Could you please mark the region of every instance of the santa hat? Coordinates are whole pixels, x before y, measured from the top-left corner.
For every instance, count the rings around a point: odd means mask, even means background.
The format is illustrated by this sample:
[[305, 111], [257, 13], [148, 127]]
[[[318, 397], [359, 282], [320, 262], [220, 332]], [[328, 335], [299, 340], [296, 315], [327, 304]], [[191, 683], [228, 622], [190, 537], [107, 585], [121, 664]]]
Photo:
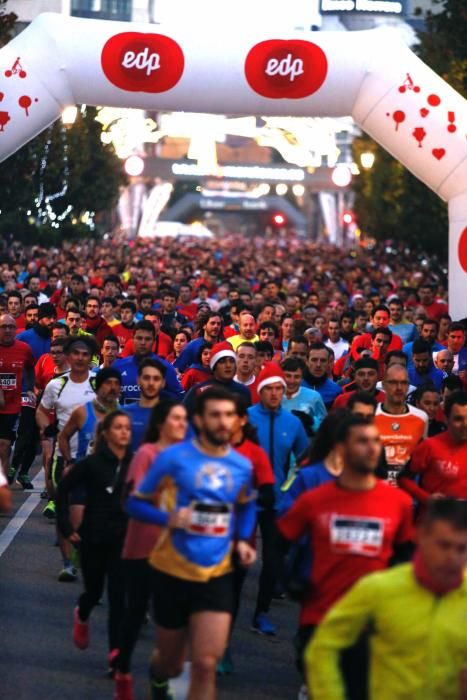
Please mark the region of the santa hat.
[[285, 387], [286, 387], [284, 372], [277, 363], [271, 361], [264, 364], [258, 376], [257, 390], [258, 394], [265, 386], [279, 382]]
[[214, 346], [213, 346], [210, 359], [210, 368], [213, 370], [217, 362], [221, 359], [226, 357], [230, 357], [236, 360], [236, 355], [231, 345], [226, 341], [215, 344]]

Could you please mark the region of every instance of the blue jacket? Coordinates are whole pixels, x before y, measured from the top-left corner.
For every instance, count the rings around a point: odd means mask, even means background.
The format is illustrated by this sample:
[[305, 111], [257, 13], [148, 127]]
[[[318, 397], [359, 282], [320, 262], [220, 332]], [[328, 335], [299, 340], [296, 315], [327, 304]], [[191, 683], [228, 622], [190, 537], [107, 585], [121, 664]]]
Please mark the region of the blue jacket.
[[271, 411], [263, 407], [260, 402], [248, 409], [249, 419], [252, 425], [256, 427], [260, 445], [267, 453], [273, 468], [275, 479], [276, 503], [279, 499], [281, 486], [288, 476], [291, 454], [299, 459], [309, 446], [309, 441], [300, 419], [281, 407], [276, 411]]
[[323, 462], [319, 462], [300, 468], [297, 472], [294, 480], [288, 489], [282, 493], [279, 505], [279, 514], [281, 515], [288, 511], [298, 498], [302, 494], [306, 491], [316, 488], [329, 481], [335, 480], [337, 478], [330, 473]]
[[[125, 358], [117, 359], [112, 366], [120, 372], [122, 377], [122, 396], [124, 404], [133, 402], [139, 400], [140, 396], [140, 390], [137, 381], [137, 371], [139, 362], [134, 354]], [[183, 398], [184, 392], [174, 368], [168, 361], [152, 353], [146, 357], [153, 359], [157, 359], [166, 367], [165, 382], [165, 393], [175, 398]]]
[[335, 382], [327, 378], [323, 381], [312, 382], [312, 378], [310, 374], [310, 382], [303, 380], [301, 385], [317, 391], [320, 394], [327, 409], [331, 407], [336, 397], [342, 393], [342, 388]]
[[174, 367], [182, 374], [198, 360], [198, 356], [201, 348], [206, 342], [204, 338], [200, 337], [189, 342], [180, 355], [174, 363]]
[[[410, 364], [413, 362], [412, 357], [412, 351], [413, 341], [404, 345], [402, 349], [404, 353], [408, 356], [408, 363]], [[431, 353], [446, 349], [446, 347], [435, 341], [431, 347]]]
[[428, 373], [424, 374], [421, 374], [416, 371], [415, 367], [412, 363], [408, 368], [409, 382], [418, 388], [426, 384], [433, 383], [437, 391], [441, 391], [441, 387], [444, 377], [444, 373], [432, 365]]
[[44, 354], [50, 352], [51, 337], [44, 337], [38, 334], [35, 328], [31, 328], [24, 331], [17, 335], [17, 339], [28, 344], [30, 347], [35, 360], [37, 360]]

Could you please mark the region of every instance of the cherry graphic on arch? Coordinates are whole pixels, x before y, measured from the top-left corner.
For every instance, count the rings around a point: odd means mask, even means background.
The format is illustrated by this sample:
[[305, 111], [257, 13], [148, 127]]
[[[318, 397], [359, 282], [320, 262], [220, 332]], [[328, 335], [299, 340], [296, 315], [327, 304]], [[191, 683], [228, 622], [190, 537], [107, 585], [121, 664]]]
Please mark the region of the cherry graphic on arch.
[[[397, 110], [393, 112], [392, 117], [395, 123], [395, 130], [398, 131], [398, 128], [400, 124], [404, 122], [406, 117], [405, 113], [401, 110]], [[386, 113], [386, 116], [390, 116], [390, 113]]]
[[418, 147], [421, 148], [422, 146], [422, 142], [426, 136], [426, 132], [424, 128], [422, 127], [418, 127], [413, 130], [412, 134], [414, 138], [418, 141]]
[[447, 131], [450, 133], [454, 133], [457, 131], [457, 127], [455, 123], [455, 113], [452, 111], [448, 111], [448, 120], [449, 124], [447, 127]]
[[428, 104], [433, 107], [439, 106], [441, 102], [441, 100], [439, 96], [435, 94], [430, 94], [427, 99]]
[[0, 91], [0, 102], [2, 101], [4, 97], [4, 93]]
[[404, 93], [409, 90], [419, 94], [420, 91], [420, 87], [414, 84], [413, 80], [409, 73], [408, 74], [407, 72], [405, 81], [400, 85], [398, 89], [400, 93]]
[[4, 73], [5, 77], [9, 78], [14, 75], [18, 75], [22, 79], [26, 78], [27, 72], [23, 68], [20, 62], [20, 57], [18, 57], [10, 69], [7, 69]]
[[9, 113], [6, 111], [0, 111], [0, 132], [3, 132], [6, 125], [10, 120], [11, 119]]
[[[31, 97], [27, 95], [22, 95], [24, 96], [19, 97], [18, 102], [19, 106], [23, 109], [25, 110], [26, 116], [29, 116], [29, 109], [31, 106], [33, 101], [32, 101]], [[38, 98], [34, 98], [34, 102], [38, 102]]]

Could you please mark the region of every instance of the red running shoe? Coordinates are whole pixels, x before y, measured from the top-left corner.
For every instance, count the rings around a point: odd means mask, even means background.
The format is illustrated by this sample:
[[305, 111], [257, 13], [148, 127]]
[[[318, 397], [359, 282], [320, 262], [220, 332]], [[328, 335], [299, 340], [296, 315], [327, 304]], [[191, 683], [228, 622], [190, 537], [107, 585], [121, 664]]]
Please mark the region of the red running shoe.
[[134, 700], [132, 677], [130, 674], [126, 675], [123, 675], [118, 672], [116, 672], [114, 679], [115, 683], [114, 700]]
[[82, 622], [79, 617], [78, 611], [78, 607], [74, 608], [73, 629], [73, 641], [76, 647], [81, 650], [85, 650], [89, 645], [89, 626], [87, 622]]
[[113, 679], [117, 669], [117, 665], [119, 654], [119, 649], [115, 648], [110, 651], [107, 658], [108, 660], [108, 676]]

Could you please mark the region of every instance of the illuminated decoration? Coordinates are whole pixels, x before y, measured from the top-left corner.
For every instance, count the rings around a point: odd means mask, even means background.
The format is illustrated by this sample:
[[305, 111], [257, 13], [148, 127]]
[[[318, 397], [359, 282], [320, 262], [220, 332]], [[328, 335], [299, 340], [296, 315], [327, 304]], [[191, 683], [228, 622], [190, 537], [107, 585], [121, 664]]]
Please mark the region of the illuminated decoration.
[[285, 225], [286, 221], [286, 219], [284, 215], [280, 213], [276, 213], [273, 217], [273, 221], [275, 225], [280, 226], [281, 226]]
[[[342, 32], [311, 32], [269, 29], [260, 22], [230, 24], [228, 15], [206, 22], [202, 13], [195, 27], [192, 22], [177, 22], [169, 26], [83, 19], [45, 12], [0, 50], [0, 73], [2, 77], [0, 115], [0, 159], [4, 159], [59, 117], [64, 107], [72, 103], [167, 111], [194, 111], [227, 114], [264, 114], [270, 117], [352, 117], [358, 125], [449, 204], [450, 236], [450, 299], [452, 316], [462, 318], [467, 279], [459, 244], [467, 222], [467, 183], [466, 100], [430, 69], [391, 31], [384, 28], [368, 31]], [[355, 0], [355, 7], [383, 7], [367, 0]], [[223, 11], [239, 19], [235, 4]]]
[[284, 196], [287, 192], [288, 190], [288, 186], [284, 183], [278, 183], [280, 184], [276, 185], [276, 194], [280, 196]]
[[365, 152], [361, 154], [360, 159], [361, 164], [364, 169], [370, 169], [373, 167], [375, 160], [375, 154], [371, 152]]
[[352, 175], [351, 170], [349, 165], [343, 164], [338, 164], [334, 169], [331, 176], [333, 183], [338, 187], [347, 187], [350, 183], [352, 179]]
[[70, 126], [74, 124], [76, 120], [78, 109], [75, 105], [68, 105], [63, 111], [61, 117], [62, 121], [65, 126]]
[[321, 0], [320, 12], [325, 13], [336, 13], [359, 12], [370, 13], [401, 14], [404, 10], [403, 3], [397, 0]]
[[[252, 179], [297, 181], [299, 182], [305, 180], [305, 172], [301, 169], [264, 167], [260, 166], [238, 166], [231, 165], [227, 166], [217, 166], [217, 173], [218, 177], [244, 179]], [[211, 175], [210, 169], [205, 169], [195, 164], [181, 163], [175, 163], [171, 166], [173, 175], [200, 177]]]
[[137, 155], [132, 155], [127, 158], [125, 162], [124, 169], [128, 175], [136, 177], [142, 175], [144, 168], [144, 159]]
[[354, 219], [352, 212], [346, 211], [348, 212], [344, 212], [342, 219], [343, 219], [343, 223], [348, 225], [352, 223], [353, 223]]
[[296, 184], [292, 186], [292, 188], [293, 194], [297, 197], [303, 197], [305, 193], [305, 187], [300, 184]]

